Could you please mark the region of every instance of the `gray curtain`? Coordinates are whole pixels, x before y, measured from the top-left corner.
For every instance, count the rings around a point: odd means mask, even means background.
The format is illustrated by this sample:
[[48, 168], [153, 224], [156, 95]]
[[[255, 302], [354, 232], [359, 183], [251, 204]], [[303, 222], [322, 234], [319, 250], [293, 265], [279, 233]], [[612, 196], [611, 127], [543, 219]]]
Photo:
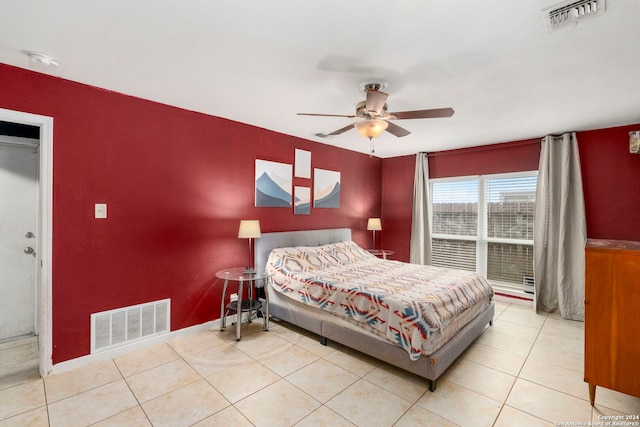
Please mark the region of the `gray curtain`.
[[414, 181], [414, 188], [411, 235], [410, 246], [410, 262], [418, 264], [431, 264], [432, 257], [431, 238], [431, 220], [428, 209], [429, 203], [429, 186], [428, 157], [426, 153], [418, 153], [416, 157], [416, 163]]
[[566, 133], [559, 137], [547, 136], [542, 141], [537, 188], [534, 229], [535, 311], [548, 312], [558, 309], [563, 319], [584, 320], [584, 299], [586, 226], [584, 202], [578, 146], [575, 133]]

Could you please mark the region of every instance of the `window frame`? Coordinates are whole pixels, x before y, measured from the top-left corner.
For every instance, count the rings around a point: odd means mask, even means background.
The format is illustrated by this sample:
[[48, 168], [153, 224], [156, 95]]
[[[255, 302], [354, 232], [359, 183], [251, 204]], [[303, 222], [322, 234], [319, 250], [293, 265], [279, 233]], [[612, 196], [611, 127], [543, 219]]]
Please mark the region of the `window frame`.
[[[481, 175], [472, 175], [429, 179], [429, 193], [430, 237], [433, 243], [433, 239], [452, 240], [475, 241], [476, 245], [476, 271], [487, 278], [489, 247], [490, 243], [521, 245], [530, 245], [533, 251], [534, 239], [511, 239], [488, 237], [488, 204], [486, 200], [487, 193], [486, 188], [487, 181], [493, 180], [526, 178], [535, 177], [537, 184], [538, 170]], [[477, 225], [476, 236], [433, 233], [434, 210], [433, 205], [433, 184], [444, 183], [463, 182], [465, 181], [476, 181], [478, 191]], [[511, 290], [524, 291], [524, 286], [492, 279], [488, 279], [492, 286], [507, 288]]]

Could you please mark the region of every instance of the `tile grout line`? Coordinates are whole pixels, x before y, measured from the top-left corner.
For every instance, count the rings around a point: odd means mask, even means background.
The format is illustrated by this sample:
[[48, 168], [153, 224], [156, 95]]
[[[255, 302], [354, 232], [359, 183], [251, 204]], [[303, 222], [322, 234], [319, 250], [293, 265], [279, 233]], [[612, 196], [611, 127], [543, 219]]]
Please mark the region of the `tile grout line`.
[[[537, 333], [535, 338], [522, 364], [515, 377], [516, 378], [509, 390], [506, 396], [498, 414], [493, 424], [494, 426], [497, 421], [505, 406], [512, 407], [506, 404], [508, 400], [518, 379], [521, 379], [520, 375], [537, 341], [548, 318], [548, 313], [546, 313], [545, 318]], [[534, 415], [517, 408], [512, 408], [544, 421], [548, 421]], [[507, 310], [505, 309], [503, 313]]]

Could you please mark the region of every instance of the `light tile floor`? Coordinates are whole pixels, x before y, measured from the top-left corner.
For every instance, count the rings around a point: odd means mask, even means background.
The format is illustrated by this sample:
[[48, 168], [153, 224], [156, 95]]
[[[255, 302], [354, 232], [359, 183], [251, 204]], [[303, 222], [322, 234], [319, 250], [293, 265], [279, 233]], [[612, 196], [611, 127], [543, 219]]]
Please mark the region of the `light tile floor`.
[[592, 408], [588, 401], [588, 389], [583, 380], [583, 323], [563, 320], [555, 314], [537, 316], [528, 306], [498, 299], [494, 325], [483, 334], [440, 379], [435, 393], [429, 392], [425, 380], [338, 345], [321, 346], [317, 337], [282, 322], [272, 322], [270, 332], [261, 331], [259, 321], [243, 326], [242, 341], [236, 342], [232, 330], [199, 332], [142, 350], [43, 379], [37, 374], [37, 340], [32, 338], [0, 345], [0, 426], [298, 426], [549, 426], [566, 421], [604, 426], [603, 415], [640, 414], [640, 400], [602, 388], [597, 389], [596, 406]]

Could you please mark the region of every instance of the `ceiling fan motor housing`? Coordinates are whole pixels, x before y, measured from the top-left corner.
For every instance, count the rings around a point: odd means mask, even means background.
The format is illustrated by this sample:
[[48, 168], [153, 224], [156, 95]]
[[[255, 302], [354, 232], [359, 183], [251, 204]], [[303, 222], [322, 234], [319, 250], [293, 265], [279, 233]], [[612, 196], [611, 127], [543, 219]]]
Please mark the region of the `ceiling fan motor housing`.
[[361, 101], [363, 102], [358, 103], [356, 107], [356, 116], [365, 119], [372, 119], [379, 118], [386, 115], [388, 105], [385, 103], [381, 110], [379, 114], [375, 111], [368, 111], [366, 108], [366, 101]]
[[382, 91], [386, 89], [388, 85], [389, 84], [385, 81], [381, 80], [370, 80], [372, 81], [368, 81], [362, 82], [359, 86], [361, 92], [365, 93], [370, 90], [378, 91]]

